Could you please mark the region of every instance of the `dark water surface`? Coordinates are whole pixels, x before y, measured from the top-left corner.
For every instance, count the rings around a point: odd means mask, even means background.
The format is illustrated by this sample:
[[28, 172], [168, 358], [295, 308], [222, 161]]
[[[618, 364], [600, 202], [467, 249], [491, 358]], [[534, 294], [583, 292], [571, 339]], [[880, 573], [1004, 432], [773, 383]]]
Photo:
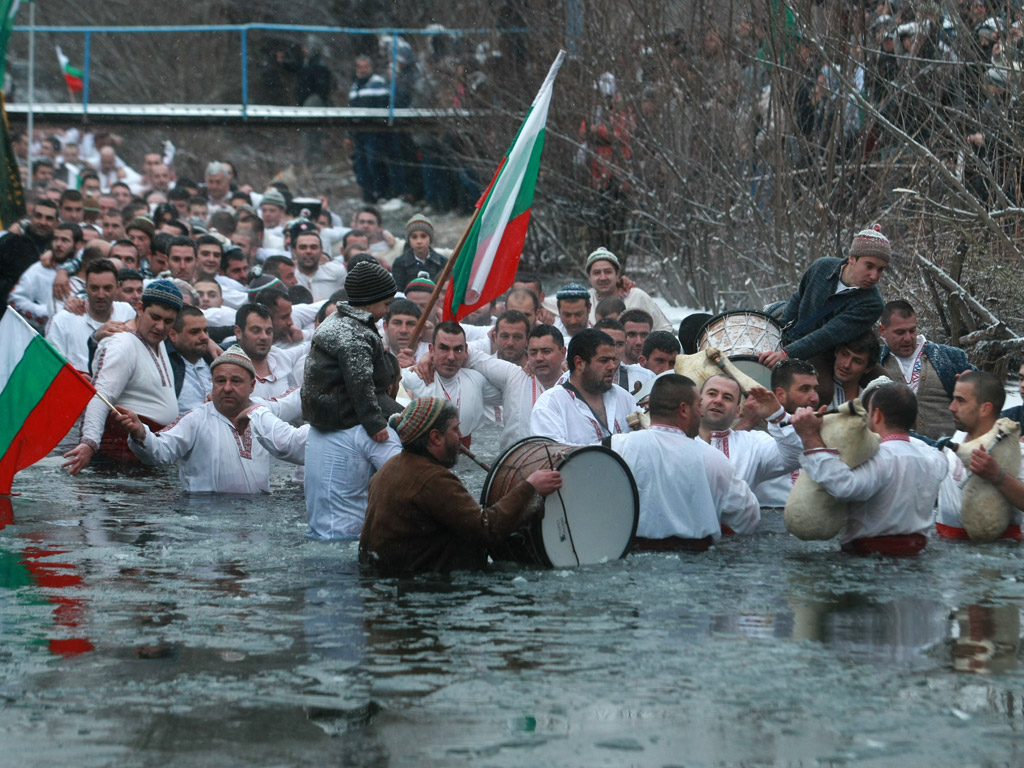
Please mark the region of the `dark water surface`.
[[[355, 542], [319, 543], [304, 539], [303, 497], [285, 465], [276, 466], [273, 497], [190, 499], [179, 494], [175, 470], [141, 471], [124, 478], [93, 470], [73, 480], [51, 458], [17, 476], [14, 521], [0, 532], [0, 766], [643, 766], [758, 765], [985, 766], [1024, 764], [1024, 676], [1019, 658], [1024, 582], [1024, 557], [1014, 545], [967, 546], [936, 541], [916, 560], [857, 559], [838, 553], [835, 542], [805, 544], [788, 536], [774, 513], [754, 537], [734, 538], [700, 555], [646, 554], [580, 570], [550, 571], [503, 564], [488, 574], [458, 573], [449, 579], [369, 580], [358, 575]], [[459, 471], [478, 489], [483, 474], [464, 459]], [[480, 454], [494, 454], [492, 437], [473, 441]]]

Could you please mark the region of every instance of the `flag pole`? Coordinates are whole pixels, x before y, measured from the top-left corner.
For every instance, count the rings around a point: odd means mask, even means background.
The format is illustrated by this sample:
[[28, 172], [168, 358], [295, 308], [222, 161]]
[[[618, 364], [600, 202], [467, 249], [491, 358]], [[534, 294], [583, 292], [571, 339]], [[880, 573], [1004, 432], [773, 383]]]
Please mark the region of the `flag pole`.
[[35, 2], [30, 2], [29, 54], [29, 84], [27, 126], [27, 134], [28, 144], [27, 159], [28, 171], [26, 188], [31, 190], [33, 186], [33, 180], [31, 171], [34, 125], [34, 81], [35, 59]]
[[[419, 341], [420, 336], [432, 310], [436, 303], [443, 286], [450, 276], [456, 261], [480, 213], [482, 206], [476, 208], [452, 254], [448, 259], [442, 272], [437, 281], [434, 289], [413, 331], [410, 341], [410, 348], [415, 350]], [[398, 288], [404, 291], [404, 286]]]

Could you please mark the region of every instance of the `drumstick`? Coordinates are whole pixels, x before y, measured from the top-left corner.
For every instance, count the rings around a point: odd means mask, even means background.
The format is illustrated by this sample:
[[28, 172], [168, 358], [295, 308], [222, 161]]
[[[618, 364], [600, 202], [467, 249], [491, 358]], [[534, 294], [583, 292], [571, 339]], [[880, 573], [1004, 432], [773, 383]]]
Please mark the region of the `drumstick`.
[[[826, 415], [834, 414], [839, 412], [839, 409], [835, 406], [830, 406], [824, 412], [815, 412], [814, 415], [820, 418]], [[778, 424], [779, 427], [791, 426], [788, 417], [781, 420]]]
[[460, 451], [479, 466], [486, 472], [490, 472], [490, 466], [478, 459], [470, 450], [460, 443]]
[[[558, 498], [563, 510], [563, 516], [572, 551], [578, 566], [580, 565], [579, 557], [575, 547], [573, 536], [568, 518], [567, 511], [560, 489], [556, 489]], [[555, 470], [551, 454], [547, 444], [544, 444], [544, 449], [549, 461], [549, 465], [552, 470]]]

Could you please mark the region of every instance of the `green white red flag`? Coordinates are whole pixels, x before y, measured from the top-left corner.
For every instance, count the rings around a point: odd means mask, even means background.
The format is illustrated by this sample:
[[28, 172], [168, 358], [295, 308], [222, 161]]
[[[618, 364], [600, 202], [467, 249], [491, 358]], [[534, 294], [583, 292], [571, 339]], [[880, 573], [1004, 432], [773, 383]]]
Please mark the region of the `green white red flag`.
[[546, 121], [555, 78], [565, 56], [565, 51], [560, 51], [506, 155], [477, 205], [479, 210], [461, 248], [452, 257], [455, 261], [443, 308], [444, 319], [458, 321], [500, 296], [513, 284], [526, 236], [544, 142]]
[[0, 494], [9, 494], [15, 473], [45, 457], [69, 431], [95, 392], [94, 388], [41, 336], [12, 308], [8, 308], [0, 320], [0, 408]]
[[63, 52], [59, 44], [56, 48], [56, 53], [69, 91], [76, 94], [83, 92], [84, 88], [83, 71], [71, 65], [69, 59]]

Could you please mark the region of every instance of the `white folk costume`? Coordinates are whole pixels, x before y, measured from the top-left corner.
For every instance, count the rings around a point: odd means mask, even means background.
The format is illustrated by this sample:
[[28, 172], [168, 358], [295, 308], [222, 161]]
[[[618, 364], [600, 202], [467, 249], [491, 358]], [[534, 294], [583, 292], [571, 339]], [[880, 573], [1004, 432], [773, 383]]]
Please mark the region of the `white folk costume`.
[[[784, 508], [800, 471], [798, 468], [789, 473], [785, 473], [759, 483], [753, 489], [761, 507], [766, 508]], [[788, 426], [782, 427], [782, 433], [793, 433], [793, 439], [799, 442], [799, 437], [795, 435], [794, 427]], [[802, 452], [802, 441], [800, 449]]]
[[[634, 287], [627, 294], [618, 296], [623, 300], [626, 310], [637, 309], [642, 310], [650, 314], [654, 321], [652, 331], [664, 330], [674, 334], [676, 329], [667, 318], [660, 306], [652, 297], [640, 288]], [[589, 288], [591, 300], [590, 323], [592, 325], [597, 322], [596, 317], [596, 307], [600, 300], [595, 289]]]
[[720, 538], [723, 523], [737, 533], [751, 533], [760, 521], [759, 504], [750, 489], [739, 477], [733, 464], [722, 454], [701, 441], [690, 438], [681, 429], [653, 424], [647, 430], [611, 437], [611, 448], [622, 456], [632, 471], [639, 491], [640, 515], [636, 536], [650, 539], [676, 537], [687, 539]]
[[840, 543], [844, 545], [858, 539], [924, 533], [931, 526], [934, 506], [941, 482], [946, 475], [946, 460], [938, 451], [905, 436], [891, 435], [883, 438], [878, 452], [873, 458], [853, 470], [841, 461], [835, 449], [809, 449], [800, 458], [802, 468], [835, 498], [852, 502], [847, 524], [840, 535]]
[[[146, 343], [136, 331], [113, 334], [100, 342], [93, 364], [93, 384], [97, 391], [112, 403], [129, 409], [158, 426], [170, 424], [179, 414], [173, 374], [164, 343], [154, 349]], [[98, 452], [111, 413], [107, 405], [95, 396], [86, 408], [82, 428], [82, 441]], [[120, 443], [124, 433], [117, 428], [108, 435], [108, 444], [104, 444], [104, 453], [131, 460], [131, 454], [118, 452], [110, 440]]]
[[[963, 487], [971, 473], [954, 451], [947, 447], [942, 451], [948, 467], [948, 472], [941, 484], [938, 493], [938, 511], [936, 525], [937, 532], [944, 538], [961, 539], [970, 539], [960, 518], [963, 499]], [[1024, 540], [1024, 535], [1021, 531], [1021, 525], [1024, 520], [1024, 513], [1019, 509], [1013, 508], [1011, 523], [1001, 538]], [[967, 442], [967, 433], [959, 430], [952, 437], [953, 442], [962, 443]], [[1024, 483], [1024, 461], [1017, 477]]]
[[343, 287], [347, 272], [343, 258], [340, 257], [319, 265], [313, 275], [307, 275], [297, 268], [294, 273], [298, 284], [308, 289], [316, 302], [328, 298], [339, 289]]
[[249, 301], [250, 297], [244, 285], [238, 281], [223, 275], [216, 275], [215, 279], [221, 287], [223, 306], [236, 310]]
[[287, 349], [272, 346], [267, 355], [266, 360], [270, 368], [270, 375], [266, 377], [257, 376], [253, 396], [263, 398], [268, 398], [280, 397], [295, 387], [302, 385], [302, 378], [296, 379], [295, 359], [299, 357], [305, 358], [308, 354], [308, 348], [301, 345]]
[[57, 271], [56, 267], [47, 267], [37, 261], [26, 269], [10, 292], [9, 302], [22, 316], [42, 332], [49, 318], [55, 314], [55, 306], [53, 298], [53, 286]]
[[503, 451], [517, 441], [532, 435], [530, 422], [533, 408], [539, 397], [545, 390], [543, 384], [535, 377], [529, 374], [521, 367], [482, 352], [471, 350], [467, 364], [472, 369], [482, 374], [492, 386], [501, 392], [501, 402], [503, 427], [498, 450]]
[[268, 405], [262, 405], [253, 412], [244, 431], [239, 433], [228, 419], [216, 409], [212, 402], [206, 402], [155, 434], [147, 427], [143, 441], [129, 440], [129, 447], [145, 464], [164, 465], [179, 462], [179, 477], [184, 491], [191, 493], [232, 493], [249, 494], [270, 492], [269, 473], [271, 456], [302, 464], [309, 425], [295, 428], [277, 418]]
[[446, 400], [456, 407], [459, 413], [460, 429], [467, 444], [474, 430], [484, 422], [488, 408], [502, 403], [502, 395], [480, 372], [465, 368], [458, 370], [454, 377], [448, 378], [442, 377], [435, 371], [433, 382], [428, 385], [411, 368], [402, 371], [402, 383], [412, 398], [425, 397], [436, 397]]
[[614, 382], [631, 394], [637, 389], [637, 385], [643, 385], [643, 383], [655, 377], [655, 373], [637, 364], [633, 364], [621, 363], [615, 373]]
[[[54, 315], [47, 329], [46, 338], [67, 360], [75, 369], [84, 372], [89, 372], [89, 352], [88, 345], [89, 337], [106, 322], [94, 319], [87, 313], [80, 315], [71, 313], [66, 310], [61, 310]], [[113, 302], [110, 321], [127, 322], [135, 318], [136, 314], [130, 304], [123, 302]]]
[[576, 445], [597, 445], [610, 435], [627, 433], [631, 430], [626, 421], [627, 415], [638, 410], [633, 397], [620, 387], [613, 386], [602, 395], [607, 422], [603, 424], [587, 403], [579, 396], [569, 382], [565, 381], [542, 393], [538, 398], [531, 415], [530, 430], [532, 434], [548, 437], [560, 443]]
[[728, 430], [710, 432], [709, 444], [724, 454], [735, 465], [738, 476], [752, 489], [767, 480], [792, 473], [799, 468], [803, 444], [794, 430], [779, 427], [778, 423], [786, 414], [781, 408], [768, 421], [768, 433], [757, 430], [745, 431]]

